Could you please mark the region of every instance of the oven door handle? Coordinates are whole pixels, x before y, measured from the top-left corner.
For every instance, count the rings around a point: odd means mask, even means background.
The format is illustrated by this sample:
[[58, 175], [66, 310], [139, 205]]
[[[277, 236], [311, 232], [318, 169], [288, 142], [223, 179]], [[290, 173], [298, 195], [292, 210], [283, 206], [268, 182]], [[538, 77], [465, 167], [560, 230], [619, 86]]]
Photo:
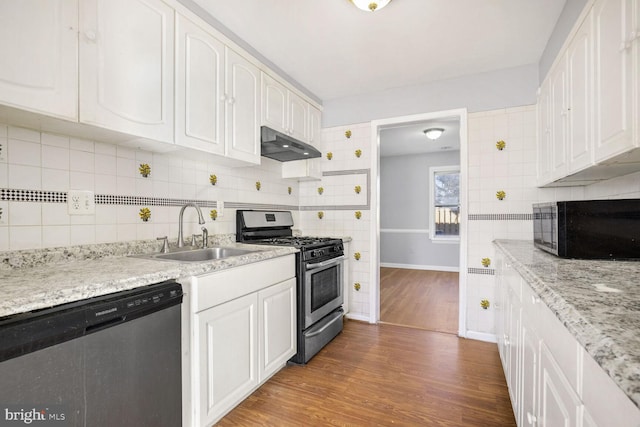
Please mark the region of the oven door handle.
[[306, 270], [308, 270], [325, 267], [339, 262], [345, 259], [346, 258], [344, 255], [339, 257], [330, 259], [319, 263], [311, 264], [307, 264], [306, 266]]

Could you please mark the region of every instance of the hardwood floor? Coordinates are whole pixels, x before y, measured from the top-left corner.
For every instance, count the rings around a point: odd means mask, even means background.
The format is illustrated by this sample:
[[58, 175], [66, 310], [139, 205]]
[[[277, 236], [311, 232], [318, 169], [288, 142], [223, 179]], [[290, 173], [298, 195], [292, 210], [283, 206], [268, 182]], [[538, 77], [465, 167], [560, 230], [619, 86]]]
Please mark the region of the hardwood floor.
[[458, 330], [459, 290], [458, 285], [459, 272], [450, 272], [388, 268], [380, 268], [380, 322], [434, 331], [457, 334]]
[[487, 426], [516, 426], [496, 345], [488, 343], [458, 338], [458, 336], [389, 325], [373, 325], [347, 320], [343, 332], [321, 351], [305, 366], [288, 366], [279, 372], [219, 422], [219, 426]]

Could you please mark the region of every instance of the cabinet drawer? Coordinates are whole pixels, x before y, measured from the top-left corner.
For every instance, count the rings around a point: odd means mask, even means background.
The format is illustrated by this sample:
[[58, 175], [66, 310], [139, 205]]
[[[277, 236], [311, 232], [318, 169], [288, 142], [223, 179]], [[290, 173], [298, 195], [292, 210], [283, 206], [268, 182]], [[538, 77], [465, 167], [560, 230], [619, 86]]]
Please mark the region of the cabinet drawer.
[[192, 282], [191, 303], [193, 312], [198, 312], [210, 307], [226, 302], [247, 294], [255, 292], [279, 282], [295, 277], [295, 254], [285, 256], [236, 267], [193, 278]]

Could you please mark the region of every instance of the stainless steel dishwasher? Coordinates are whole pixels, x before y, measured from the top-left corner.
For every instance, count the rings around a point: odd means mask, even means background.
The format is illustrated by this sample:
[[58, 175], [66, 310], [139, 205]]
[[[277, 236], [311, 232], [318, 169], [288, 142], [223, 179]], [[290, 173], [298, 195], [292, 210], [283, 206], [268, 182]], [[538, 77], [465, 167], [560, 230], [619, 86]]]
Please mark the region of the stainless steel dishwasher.
[[20, 314], [0, 319], [0, 426], [28, 425], [37, 426], [155, 426], [175, 427], [181, 425], [181, 321], [180, 306], [183, 294], [181, 284], [170, 281], [28, 313]]

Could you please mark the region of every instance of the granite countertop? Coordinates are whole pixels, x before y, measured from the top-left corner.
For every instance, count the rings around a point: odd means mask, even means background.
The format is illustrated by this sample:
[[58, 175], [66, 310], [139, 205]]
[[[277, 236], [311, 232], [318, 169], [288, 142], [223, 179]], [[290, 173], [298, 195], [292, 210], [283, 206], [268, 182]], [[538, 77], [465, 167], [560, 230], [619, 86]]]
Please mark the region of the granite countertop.
[[290, 254], [297, 252], [296, 248], [240, 244], [230, 241], [216, 242], [212, 244], [256, 250], [248, 254], [211, 261], [199, 262], [187, 262], [165, 261], [131, 257], [127, 255], [158, 252], [158, 243], [154, 241], [133, 242], [26, 251], [20, 251], [0, 253], [0, 270], [2, 277], [0, 284], [0, 317], [46, 308], [53, 306], [178, 278], [199, 275]]
[[635, 404], [640, 407], [640, 319], [640, 287], [638, 283], [640, 263], [632, 261], [612, 261], [572, 260], [559, 258], [538, 249], [529, 241], [498, 240], [493, 243], [503, 252], [512, 265], [583, 347]]

